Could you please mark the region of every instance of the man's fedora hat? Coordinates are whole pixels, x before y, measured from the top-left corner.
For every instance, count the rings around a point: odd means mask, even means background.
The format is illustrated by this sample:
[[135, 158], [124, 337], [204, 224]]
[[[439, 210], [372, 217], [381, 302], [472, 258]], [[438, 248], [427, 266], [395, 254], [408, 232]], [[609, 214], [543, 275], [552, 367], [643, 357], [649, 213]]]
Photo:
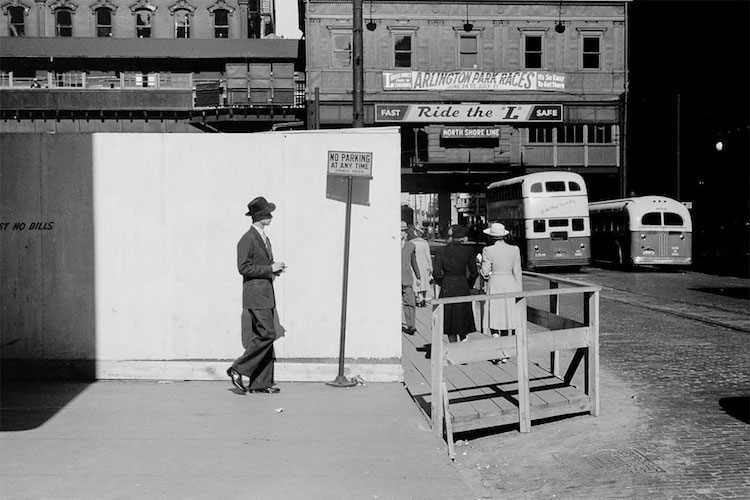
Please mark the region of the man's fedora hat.
[[502, 223], [492, 223], [489, 228], [483, 230], [483, 232], [489, 236], [494, 237], [501, 237], [508, 236], [509, 232]]
[[459, 239], [468, 236], [469, 232], [468, 228], [464, 226], [460, 225], [454, 225], [450, 228], [452, 239]]
[[254, 216], [267, 215], [274, 211], [276, 207], [276, 205], [267, 201], [264, 197], [260, 196], [255, 198], [247, 205], [249, 211], [244, 215], [249, 216]]

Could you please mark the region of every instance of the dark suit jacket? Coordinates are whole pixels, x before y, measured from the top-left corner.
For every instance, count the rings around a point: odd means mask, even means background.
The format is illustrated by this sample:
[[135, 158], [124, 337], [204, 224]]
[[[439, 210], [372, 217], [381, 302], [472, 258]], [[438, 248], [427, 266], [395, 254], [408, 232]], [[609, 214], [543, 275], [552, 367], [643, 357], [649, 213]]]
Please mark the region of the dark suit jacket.
[[237, 248], [238, 269], [243, 278], [243, 309], [273, 309], [275, 305], [275, 299], [273, 285], [274, 276], [272, 270], [273, 257], [269, 242], [269, 248], [267, 249], [259, 232], [252, 226], [242, 237], [238, 243]]
[[478, 272], [475, 257], [470, 247], [464, 245], [456, 241], [451, 241], [437, 252], [433, 273], [435, 278], [441, 286], [441, 297], [465, 296], [470, 294], [471, 286], [478, 276]]

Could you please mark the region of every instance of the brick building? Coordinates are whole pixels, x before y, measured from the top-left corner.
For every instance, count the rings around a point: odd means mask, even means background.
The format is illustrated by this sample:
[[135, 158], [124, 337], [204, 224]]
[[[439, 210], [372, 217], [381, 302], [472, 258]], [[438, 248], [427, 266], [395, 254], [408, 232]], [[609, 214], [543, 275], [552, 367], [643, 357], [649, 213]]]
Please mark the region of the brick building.
[[0, 132], [171, 132], [208, 131], [255, 131], [298, 122], [304, 118], [304, 104], [301, 91], [304, 85], [303, 57], [298, 40], [285, 40], [274, 35], [275, 7], [273, 0], [97, 0], [93, 1], [65, 0], [46, 1], [10, 0], [0, 4], [5, 22], [0, 22]]
[[[364, 125], [398, 125], [402, 127], [402, 191], [414, 193], [442, 193], [441, 213], [448, 205], [445, 194], [458, 192], [479, 193], [493, 180], [529, 172], [560, 168], [583, 174], [594, 197], [617, 196], [623, 188], [625, 101], [627, 86], [627, 0], [567, 0], [542, 2], [484, 0], [457, 2], [411, 0], [399, 1], [364, 1], [363, 11]], [[353, 3], [335, 0], [308, 0], [299, 3], [304, 21], [309, 122], [325, 128], [352, 124]]]

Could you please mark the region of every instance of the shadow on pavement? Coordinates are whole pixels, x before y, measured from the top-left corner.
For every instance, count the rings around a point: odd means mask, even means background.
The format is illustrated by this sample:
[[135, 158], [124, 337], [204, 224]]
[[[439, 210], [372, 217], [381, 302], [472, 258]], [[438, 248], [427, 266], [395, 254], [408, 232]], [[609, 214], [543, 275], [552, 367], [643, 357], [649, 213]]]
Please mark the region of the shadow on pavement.
[[729, 415], [747, 424], [750, 424], [750, 396], [740, 396], [736, 397], [720, 398], [719, 403], [722, 408]]
[[26, 431], [40, 427], [66, 406], [89, 386], [90, 382], [57, 382], [4, 380], [0, 385], [0, 432]]

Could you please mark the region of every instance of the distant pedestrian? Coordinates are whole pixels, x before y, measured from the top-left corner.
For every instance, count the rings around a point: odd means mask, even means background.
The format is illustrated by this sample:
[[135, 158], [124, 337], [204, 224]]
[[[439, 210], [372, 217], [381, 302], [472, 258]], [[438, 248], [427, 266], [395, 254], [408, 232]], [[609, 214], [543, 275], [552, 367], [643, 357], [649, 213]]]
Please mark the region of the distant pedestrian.
[[273, 282], [275, 278], [285, 271], [286, 265], [282, 262], [274, 262], [271, 243], [265, 233], [265, 229], [272, 221], [272, 213], [276, 207], [274, 203], [270, 203], [263, 197], [257, 197], [248, 204], [247, 216], [252, 217], [252, 225], [239, 241], [237, 247], [237, 259], [238, 269], [243, 278], [242, 302], [250, 317], [252, 333], [245, 351], [226, 372], [235, 386], [244, 395], [245, 389], [242, 379], [243, 375], [249, 379], [248, 391], [252, 393], [277, 393], [281, 391], [274, 383], [274, 362], [275, 358], [273, 344], [277, 337], [277, 327], [278, 323]]
[[[520, 251], [517, 246], [506, 244], [505, 239], [510, 234], [502, 223], [493, 223], [483, 231], [494, 243], [484, 248], [482, 254], [481, 274], [486, 281], [487, 294], [493, 294], [522, 291], [522, 275]], [[489, 302], [489, 327], [493, 337], [506, 336], [515, 331], [520, 321], [515, 299], [494, 299]], [[501, 361], [508, 360], [507, 355]]]
[[401, 279], [402, 305], [404, 321], [402, 324], [402, 331], [412, 336], [416, 331], [416, 299], [414, 291], [414, 284], [420, 285], [421, 276], [417, 262], [414, 243], [408, 241], [408, 226], [406, 222], [401, 221]]
[[413, 227], [408, 229], [407, 238], [414, 244], [417, 263], [421, 278], [420, 280], [414, 274], [414, 289], [416, 296], [416, 303], [418, 307], [424, 307], [426, 304], [426, 298], [432, 298], [431, 288], [434, 282], [432, 276], [432, 259], [429, 244], [422, 236], [422, 232], [417, 227]]
[[[441, 248], [436, 253], [434, 272], [435, 279], [441, 287], [440, 298], [446, 297], [467, 296], [471, 295], [471, 289], [478, 275], [475, 256], [469, 247], [464, 245], [468, 237], [468, 229], [463, 226], [455, 225], [448, 229], [448, 241], [445, 247]], [[448, 335], [449, 342], [463, 341], [469, 333], [476, 331], [471, 302], [444, 305], [444, 334]]]

